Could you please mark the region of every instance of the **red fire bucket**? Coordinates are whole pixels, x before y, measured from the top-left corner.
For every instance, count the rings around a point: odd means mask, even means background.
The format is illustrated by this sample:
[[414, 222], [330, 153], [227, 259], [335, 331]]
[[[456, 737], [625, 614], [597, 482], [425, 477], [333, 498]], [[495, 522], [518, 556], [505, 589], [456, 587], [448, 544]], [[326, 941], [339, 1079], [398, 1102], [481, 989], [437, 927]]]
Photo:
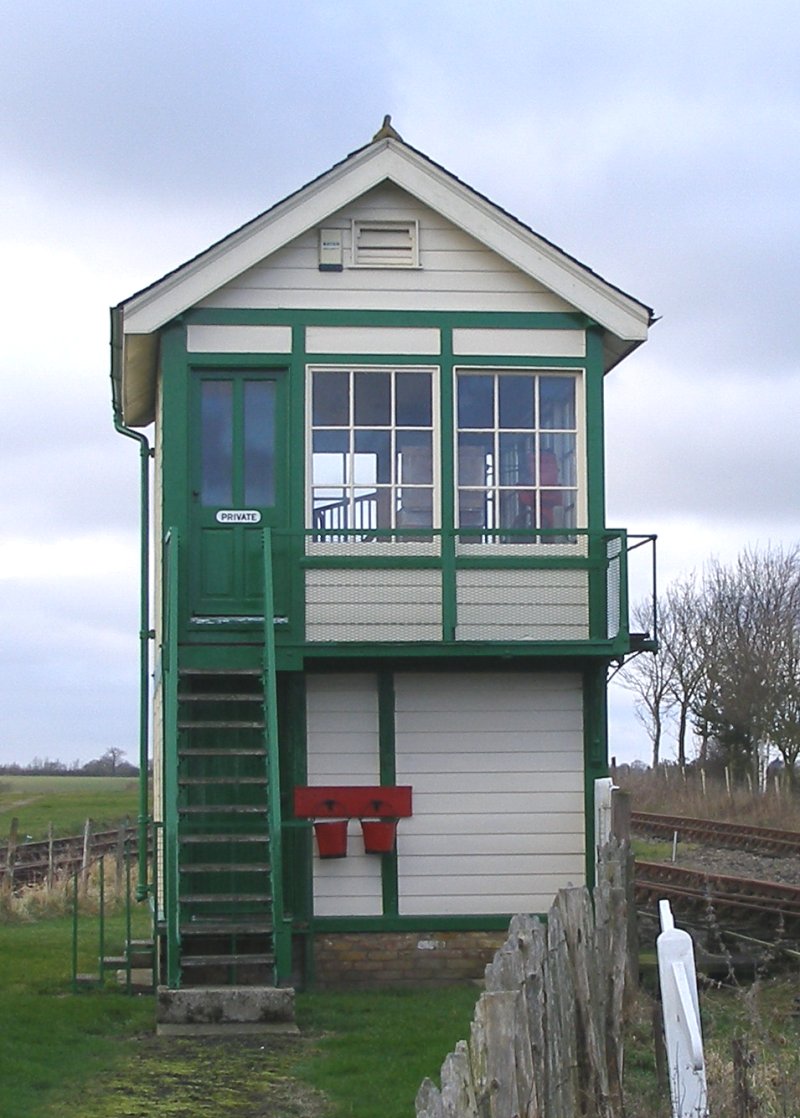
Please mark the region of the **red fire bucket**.
[[348, 819], [340, 820], [318, 820], [314, 822], [314, 828], [320, 859], [344, 858], [347, 853], [347, 841]]
[[392, 852], [395, 847], [397, 823], [397, 819], [378, 819], [372, 820], [362, 819], [361, 824], [363, 835], [365, 852], [383, 854]]

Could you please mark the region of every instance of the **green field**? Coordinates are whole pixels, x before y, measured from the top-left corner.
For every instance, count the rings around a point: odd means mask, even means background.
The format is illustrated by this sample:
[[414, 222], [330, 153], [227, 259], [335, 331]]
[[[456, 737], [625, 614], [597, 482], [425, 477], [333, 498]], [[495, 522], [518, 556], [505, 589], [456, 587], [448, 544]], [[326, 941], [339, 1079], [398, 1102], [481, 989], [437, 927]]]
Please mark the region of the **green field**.
[[136, 820], [138, 812], [138, 777], [38, 776], [0, 776], [0, 842], [7, 840], [13, 817], [19, 820], [19, 840], [46, 838], [51, 821], [56, 836], [80, 834], [88, 817], [96, 829], [110, 829], [127, 819]]

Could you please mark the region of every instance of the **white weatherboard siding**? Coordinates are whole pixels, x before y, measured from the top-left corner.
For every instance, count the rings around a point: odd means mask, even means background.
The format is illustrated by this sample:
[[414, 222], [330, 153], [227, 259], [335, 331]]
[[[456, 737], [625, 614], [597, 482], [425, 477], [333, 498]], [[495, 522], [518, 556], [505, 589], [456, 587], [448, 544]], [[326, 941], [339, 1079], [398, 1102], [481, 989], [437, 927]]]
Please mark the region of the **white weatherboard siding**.
[[[420, 309], [422, 297], [428, 310], [572, 311], [576, 308], [394, 184], [384, 182], [325, 220], [325, 227], [342, 229], [345, 266], [342, 272], [319, 272], [319, 230], [313, 227], [197, 304], [202, 307], [249, 308], [283, 308], [314, 307], [336, 309]], [[417, 220], [419, 224], [420, 268], [349, 268], [352, 220]]]
[[[308, 785], [379, 785], [378, 708], [376, 679], [373, 675], [337, 674], [324, 676], [308, 675], [307, 683]], [[381, 915], [382, 895], [380, 858], [364, 855], [359, 821], [350, 821], [347, 858], [321, 861], [315, 854], [313, 861], [314, 913], [319, 916]]]
[[585, 861], [582, 687], [578, 674], [398, 673], [395, 678], [397, 783], [413, 786], [413, 816], [399, 822], [398, 859], [400, 914], [412, 916], [492, 914], [547, 911], [558, 888], [584, 882]]
[[441, 576], [435, 570], [368, 569], [364, 570], [309, 570], [306, 575], [306, 640], [311, 641], [441, 640]]

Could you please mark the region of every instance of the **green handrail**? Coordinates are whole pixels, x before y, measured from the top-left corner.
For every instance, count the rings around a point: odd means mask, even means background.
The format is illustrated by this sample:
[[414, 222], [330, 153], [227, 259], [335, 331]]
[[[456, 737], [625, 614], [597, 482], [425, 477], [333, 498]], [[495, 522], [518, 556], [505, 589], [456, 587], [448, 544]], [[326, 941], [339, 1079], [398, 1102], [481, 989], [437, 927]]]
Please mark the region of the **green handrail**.
[[282, 869], [282, 825], [280, 795], [280, 773], [278, 739], [276, 661], [274, 627], [274, 602], [271, 530], [267, 527], [264, 531], [264, 655], [263, 678], [265, 713], [266, 758], [268, 786], [268, 813], [270, 840], [270, 865], [276, 986], [287, 979], [291, 970], [291, 928], [284, 916]]

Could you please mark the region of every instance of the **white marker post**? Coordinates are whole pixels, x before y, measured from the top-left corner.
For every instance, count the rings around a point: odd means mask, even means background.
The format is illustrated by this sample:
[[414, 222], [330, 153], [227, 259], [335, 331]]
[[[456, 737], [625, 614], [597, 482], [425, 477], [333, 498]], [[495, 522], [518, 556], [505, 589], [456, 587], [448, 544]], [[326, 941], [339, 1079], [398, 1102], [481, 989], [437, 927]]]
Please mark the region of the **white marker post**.
[[707, 1088], [692, 937], [687, 932], [676, 929], [669, 902], [661, 899], [659, 906], [662, 931], [657, 940], [657, 947], [665, 1039], [668, 1062], [673, 1118], [708, 1118]]

